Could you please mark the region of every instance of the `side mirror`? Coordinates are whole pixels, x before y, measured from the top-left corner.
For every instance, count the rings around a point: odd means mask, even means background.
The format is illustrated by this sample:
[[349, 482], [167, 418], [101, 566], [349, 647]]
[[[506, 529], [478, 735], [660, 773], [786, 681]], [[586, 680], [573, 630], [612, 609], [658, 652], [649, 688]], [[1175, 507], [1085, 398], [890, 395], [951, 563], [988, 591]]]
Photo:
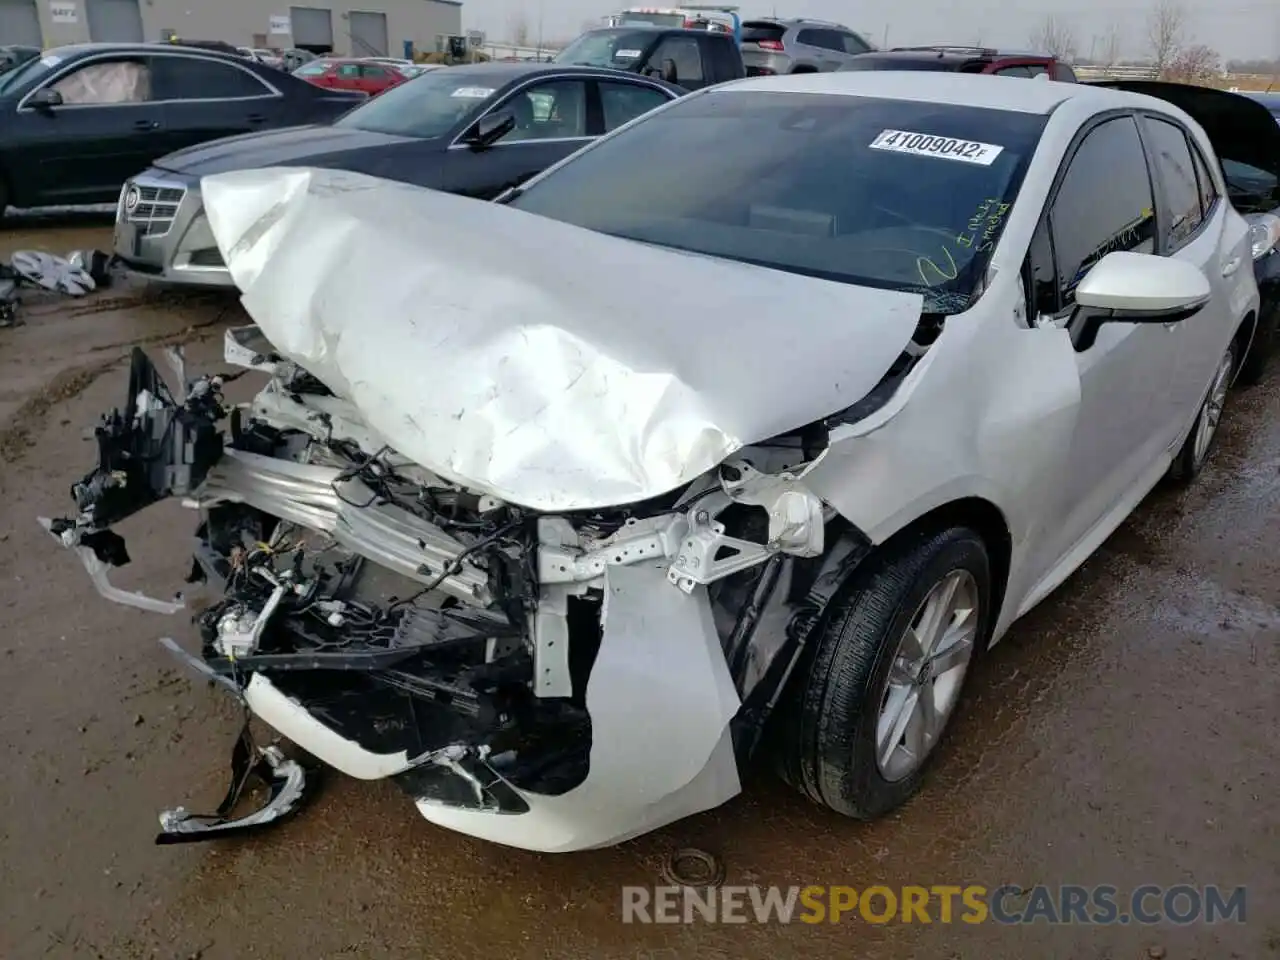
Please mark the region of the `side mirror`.
[[1096, 340], [1098, 331], [1105, 323], [1175, 323], [1191, 317], [1207, 304], [1212, 294], [1210, 283], [1201, 270], [1192, 263], [1174, 258], [1118, 251], [1106, 255], [1088, 272], [1075, 291], [1077, 314], [1072, 323], [1073, 339], [1077, 351], [1088, 349]]
[[678, 72], [676, 64], [674, 60], [669, 58], [662, 61], [661, 74], [661, 79], [668, 83], [673, 84], [678, 84]]
[[27, 102], [32, 107], [42, 110], [48, 110], [63, 104], [64, 100], [59, 92], [47, 87], [34, 92]]
[[476, 152], [486, 150], [516, 127], [516, 118], [514, 112], [509, 110], [499, 110], [483, 117], [478, 120], [464, 141]]

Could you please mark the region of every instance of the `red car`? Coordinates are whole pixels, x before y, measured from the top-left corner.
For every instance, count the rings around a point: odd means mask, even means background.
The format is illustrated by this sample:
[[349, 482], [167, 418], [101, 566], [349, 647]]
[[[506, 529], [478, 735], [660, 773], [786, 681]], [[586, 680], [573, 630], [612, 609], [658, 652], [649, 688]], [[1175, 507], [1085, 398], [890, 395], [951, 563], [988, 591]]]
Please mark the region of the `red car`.
[[375, 63], [354, 59], [321, 58], [303, 65], [296, 70], [293, 75], [317, 86], [333, 89], [361, 91], [373, 96], [405, 81], [407, 77], [390, 65]]

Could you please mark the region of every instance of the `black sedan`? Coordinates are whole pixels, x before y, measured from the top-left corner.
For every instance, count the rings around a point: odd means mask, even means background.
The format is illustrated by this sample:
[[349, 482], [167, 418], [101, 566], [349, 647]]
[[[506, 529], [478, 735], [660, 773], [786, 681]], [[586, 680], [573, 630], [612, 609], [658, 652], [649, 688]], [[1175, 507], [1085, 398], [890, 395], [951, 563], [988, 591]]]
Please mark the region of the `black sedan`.
[[199, 179], [215, 173], [273, 166], [302, 166], [348, 170], [482, 199], [491, 199], [565, 157], [592, 140], [682, 95], [686, 91], [656, 79], [617, 70], [534, 63], [490, 63], [433, 70], [388, 90], [328, 125], [314, 125], [227, 139], [171, 154], [129, 182], [117, 213], [115, 251], [133, 272], [171, 283], [211, 286], [231, 286], [202, 210]]
[[23, 207], [114, 202], [125, 180], [160, 157], [182, 148], [230, 135], [306, 122], [325, 122], [342, 114], [367, 97], [346, 91], [327, 91], [243, 58], [188, 46], [144, 44], [89, 44], [56, 48], [0, 76], [0, 214], [9, 204]]

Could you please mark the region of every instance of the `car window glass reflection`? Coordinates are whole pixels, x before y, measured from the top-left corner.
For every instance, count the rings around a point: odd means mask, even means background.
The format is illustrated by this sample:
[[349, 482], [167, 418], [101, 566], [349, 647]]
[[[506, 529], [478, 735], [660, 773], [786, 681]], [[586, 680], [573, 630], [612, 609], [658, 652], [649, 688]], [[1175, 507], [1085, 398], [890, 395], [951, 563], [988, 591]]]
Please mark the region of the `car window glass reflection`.
[[100, 61], [88, 65], [61, 78], [50, 87], [62, 97], [64, 104], [116, 104], [144, 102], [150, 99], [151, 91], [150, 72], [145, 64], [139, 61]]

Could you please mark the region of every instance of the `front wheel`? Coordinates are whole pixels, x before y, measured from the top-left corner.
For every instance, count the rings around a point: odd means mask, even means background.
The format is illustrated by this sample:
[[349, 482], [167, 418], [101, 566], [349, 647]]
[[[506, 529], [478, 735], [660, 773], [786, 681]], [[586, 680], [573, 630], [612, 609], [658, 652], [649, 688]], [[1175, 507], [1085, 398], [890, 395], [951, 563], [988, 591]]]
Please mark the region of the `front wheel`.
[[990, 565], [984, 542], [975, 531], [959, 527], [935, 533], [908, 535], [867, 560], [846, 589], [826, 625], [815, 638], [797, 677], [799, 687], [779, 715], [778, 747], [783, 778], [813, 800], [847, 816], [868, 820], [893, 810], [915, 794], [961, 694], [973, 656], [988, 635], [991, 591]]
[[1274, 299], [1270, 298], [1263, 303], [1253, 340], [1244, 357], [1238, 377], [1239, 382], [1243, 385], [1250, 386], [1260, 383], [1264, 376], [1269, 362], [1280, 336], [1280, 294], [1273, 294]]
[[1237, 360], [1237, 344], [1233, 341], [1222, 358], [1190, 432], [1169, 470], [1169, 478], [1178, 483], [1187, 484], [1197, 476], [1207, 462], [1215, 441]]

